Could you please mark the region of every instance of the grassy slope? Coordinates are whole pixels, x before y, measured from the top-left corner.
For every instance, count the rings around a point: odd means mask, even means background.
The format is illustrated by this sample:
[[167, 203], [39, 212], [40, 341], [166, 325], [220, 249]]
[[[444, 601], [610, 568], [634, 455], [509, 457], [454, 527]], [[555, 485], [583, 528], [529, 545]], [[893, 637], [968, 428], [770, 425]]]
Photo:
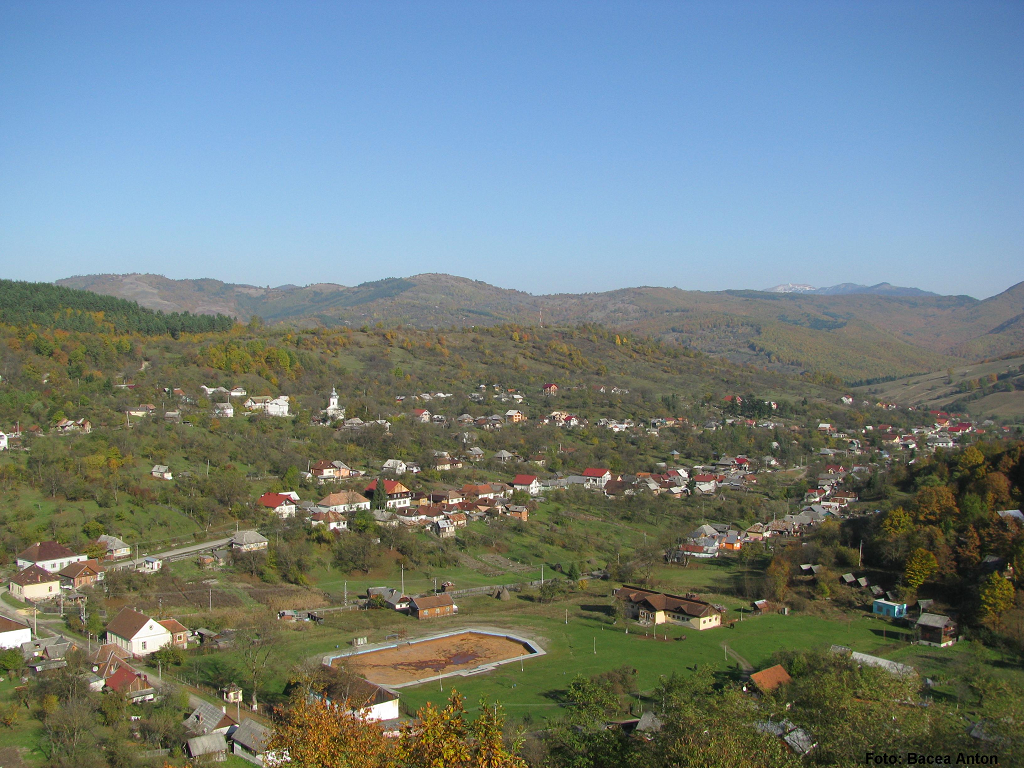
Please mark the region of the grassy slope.
[[[1000, 374], [1024, 365], [1024, 356], [1001, 360], [953, 367], [952, 377], [944, 370], [883, 383], [854, 388], [855, 396], [868, 398], [872, 401], [879, 400], [929, 409], [942, 409], [963, 395], [956, 389], [962, 382], [985, 377], [991, 374]], [[1024, 414], [1024, 392], [994, 393], [971, 403], [968, 409], [972, 415], [990, 414], [995, 416], [1018, 417]]]

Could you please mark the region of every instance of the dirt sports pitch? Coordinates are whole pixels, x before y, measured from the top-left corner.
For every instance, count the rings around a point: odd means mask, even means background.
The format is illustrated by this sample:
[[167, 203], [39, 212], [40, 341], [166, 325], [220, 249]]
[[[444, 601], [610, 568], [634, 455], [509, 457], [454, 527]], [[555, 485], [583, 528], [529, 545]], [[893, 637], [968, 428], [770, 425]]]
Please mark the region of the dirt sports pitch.
[[530, 656], [544, 653], [535, 643], [514, 636], [478, 631], [464, 631], [456, 633], [396, 644], [382, 648], [331, 657], [324, 662], [334, 666], [344, 663], [349, 669], [362, 675], [371, 682], [392, 687], [400, 687], [422, 681], [455, 675], [463, 675], [486, 671], [497, 665]]

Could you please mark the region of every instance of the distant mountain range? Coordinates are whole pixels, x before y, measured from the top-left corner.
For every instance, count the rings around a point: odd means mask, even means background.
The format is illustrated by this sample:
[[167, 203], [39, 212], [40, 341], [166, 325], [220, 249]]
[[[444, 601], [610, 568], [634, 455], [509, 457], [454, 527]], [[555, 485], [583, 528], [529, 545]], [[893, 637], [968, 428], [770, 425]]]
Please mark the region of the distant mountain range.
[[916, 288], [895, 286], [885, 282], [871, 286], [849, 283], [844, 283], [828, 287], [816, 288], [806, 284], [785, 283], [765, 290], [768, 292], [777, 293], [796, 293], [818, 295], [837, 295], [860, 294], [895, 296], [938, 296], [938, 294]]
[[526, 326], [595, 323], [680, 342], [689, 347], [738, 362], [780, 370], [830, 375], [849, 382], [941, 370], [969, 359], [987, 358], [1024, 350], [1024, 282], [982, 302], [967, 296], [943, 296], [889, 286], [834, 286], [830, 289], [707, 292], [655, 287], [626, 288], [602, 293], [534, 295], [440, 273], [382, 280], [350, 287], [329, 283], [271, 288], [226, 283], [212, 279], [172, 280], [155, 274], [73, 276], [57, 284], [134, 300], [143, 306], [158, 310], [230, 314], [244, 321], [257, 314], [267, 322], [359, 326], [379, 322], [425, 328], [513, 323]]

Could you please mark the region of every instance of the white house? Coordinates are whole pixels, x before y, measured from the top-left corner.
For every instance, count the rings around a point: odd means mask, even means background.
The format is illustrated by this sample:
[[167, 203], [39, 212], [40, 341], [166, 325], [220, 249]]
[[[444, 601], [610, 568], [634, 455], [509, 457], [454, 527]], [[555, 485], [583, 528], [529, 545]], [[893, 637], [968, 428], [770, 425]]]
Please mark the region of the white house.
[[585, 486], [589, 488], [599, 488], [603, 489], [607, 483], [611, 478], [611, 474], [609, 470], [602, 468], [586, 468], [583, 473], [585, 480]]
[[326, 525], [329, 530], [347, 530], [347, 520], [339, 513], [329, 509], [315, 511], [310, 517], [310, 522], [311, 526]]
[[289, 396], [283, 395], [276, 398], [272, 398], [268, 396], [259, 396], [247, 398], [243, 406], [252, 411], [261, 411], [270, 416], [288, 417], [289, 413], [289, 406], [290, 400]]
[[171, 632], [155, 620], [131, 608], [124, 607], [107, 626], [107, 642], [118, 646], [136, 656], [146, 656], [171, 643], [173, 639]]
[[[353, 707], [352, 712], [361, 719], [367, 721], [392, 721], [399, 718], [399, 696], [397, 692], [362, 679], [358, 677], [345, 687], [343, 694], [339, 693], [339, 698], [347, 698], [349, 704]], [[329, 690], [326, 703], [331, 703]], [[329, 666], [329, 659], [325, 659], [325, 665]]]
[[538, 478], [532, 475], [517, 475], [514, 479], [512, 484], [514, 491], [526, 491], [530, 496], [538, 495], [541, 491], [541, 485]]
[[8, 449], [9, 445], [9, 439], [6, 433], [0, 432], [0, 451]]
[[89, 558], [86, 554], [78, 555], [65, 546], [55, 541], [47, 541], [43, 542], [37, 542], [18, 554], [16, 564], [18, 569], [22, 570], [33, 564], [54, 574], [70, 564], [84, 561]]
[[0, 649], [19, 648], [22, 644], [31, 642], [31, 631], [29, 627], [6, 617], [0, 617]]
[[225, 403], [215, 403], [213, 407], [213, 415], [217, 418], [233, 418], [234, 414], [234, 406], [229, 402]]
[[405, 462], [397, 459], [389, 459], [384, 464], [382, 470], [385, 472], [397, 475], [405, 474], [407, 470], [407, 466]]
[[276, 514], [283, 519], [294, 516], [296, 511], [296, 503], [299, 499], [298, 494], [294, 492], [274, 493], [269, 492], [264, 494], [259, 499], [257, 503], [262, 507], [272, 510]]
[[173, 475], [168, 466], [164, 465], [154, 465], [151, 471], [151, 475], [156, 479], [169, 480], [173, 480]]
[[371, 500], [359, 493], [354, 491], [342, 491], [327, 495], [317, 503], [319, 507], [338, 513], [349, 512], [354, 512], [362, 510], [369, 510], [371, 505]]
[[131, 552], [130, 546], [125, 542], [114, 536], [103, 534], [97, 538], [96, 543], [105, 548], [105, 559], [117, 559], [130, 556]]

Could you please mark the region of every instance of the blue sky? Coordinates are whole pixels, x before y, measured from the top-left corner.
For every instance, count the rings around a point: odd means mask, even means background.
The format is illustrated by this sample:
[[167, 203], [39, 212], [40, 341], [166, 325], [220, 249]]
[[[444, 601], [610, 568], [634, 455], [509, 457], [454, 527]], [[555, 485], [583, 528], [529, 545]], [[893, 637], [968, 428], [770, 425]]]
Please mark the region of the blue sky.
[[1024, 2], [765, 2], [71, 3], [21, 1], [0, 4], [0, 276], [36, 281], [97, 272], [147, 272], [268, 285], [363, 281], [428, 272], [446, 272], [532, 292], [593, 291], [633, 285], [664, 285], [690, 289], [763, 288], [780, 282], [886, 282], [985, 298], [1024, 278]]

